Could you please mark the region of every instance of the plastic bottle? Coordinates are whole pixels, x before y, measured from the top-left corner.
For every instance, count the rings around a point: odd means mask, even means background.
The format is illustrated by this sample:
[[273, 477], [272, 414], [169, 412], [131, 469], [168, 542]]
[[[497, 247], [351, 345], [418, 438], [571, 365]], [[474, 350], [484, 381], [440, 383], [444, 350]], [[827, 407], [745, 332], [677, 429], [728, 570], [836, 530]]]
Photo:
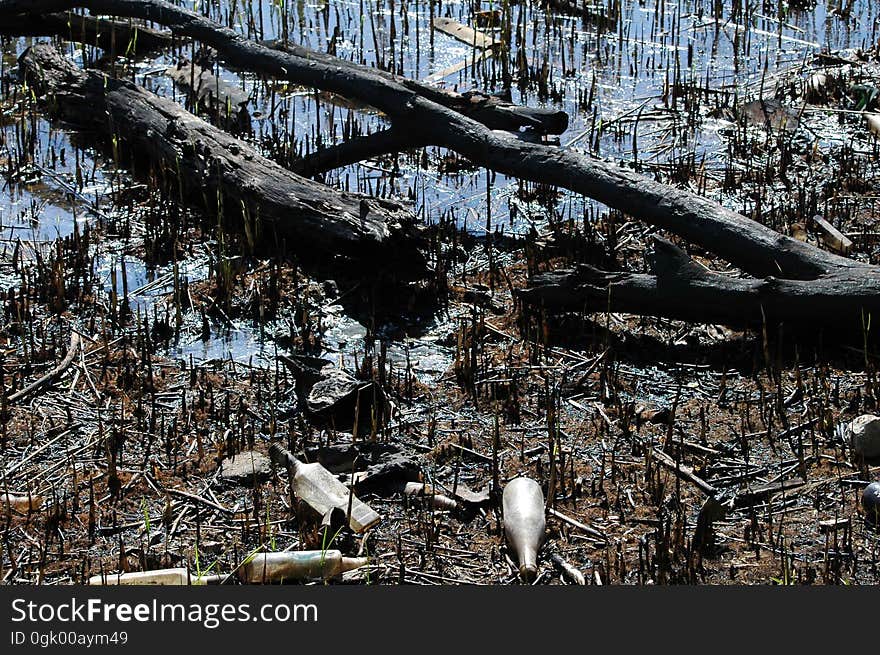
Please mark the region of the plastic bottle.
[[92, 576], [88, 581], [88, 585], [200, 585], [215, 584], [221, 582], [221, 576], [216, 574], [198, 576], [195, 572], [189, 571], [185, 568], [170, 568], [157, 570], [114, 574], [104, 574]]
[[366, 557], [346, 557], [338, 550], [311, 550], [309, 551], [294, 551], [263, 553], [256, 554], [239, 568], [239, 577], [243, 582], [255, 584], [285, 580], [307, 580], [332, 578], [344, 572], [359, 568], [369, 563]]
[[505, 486], [502, 499], [505, 534], [509, 545], [518, 558], [520, 575], [523, 581], [529, 583], [533, 581], [537, 574], [537, 553], [544, 538], [545, 526], [544, 499], [540, 486], [534, 480], [520, 477], [511, 481]]
[[354, 533], [361, 533], [381, 521], [380, 515], [356, 497], [352, 492], [321, 464], [315, 463], [307, 464], [299, 460], [277, 444], [273, 444], [268, 451], [275, 462], [289, 467], [294, 493], [322, 516], [326, 515], [335, 508], [339, 508], [348, 515], [350, 505], [350, 517], [349, 524]]

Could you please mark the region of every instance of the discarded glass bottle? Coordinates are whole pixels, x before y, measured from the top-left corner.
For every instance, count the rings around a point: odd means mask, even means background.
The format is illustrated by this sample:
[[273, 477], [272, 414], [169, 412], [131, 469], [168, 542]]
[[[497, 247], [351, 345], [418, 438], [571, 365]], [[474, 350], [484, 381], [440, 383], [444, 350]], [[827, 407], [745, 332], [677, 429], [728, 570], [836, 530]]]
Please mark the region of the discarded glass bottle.
[[0, 496], [0, 512], [4, 512], [10, 509], [15, 512], [22, 513], [26, 513], [39, 510], [45, 500], [42, 496], [30, 495], [23, 495], [7, 493], [2, 493]]
[[442, 494], [436, 493], [433, 488], [420, 482], [408, 482], [403, 485], [402, 491], [405, 495], [411, 496], [428, 498], [435, 509], [450, 511], [454, 511], [458, 506], [457, 501]]
[[259, 553], [250, 558], [239, 569], [239, 578], [244, 582], [254, 584], [273, 582], [279, 582], [283, 580], [309, 580], [328, 579], [366, 565], [369, 559], [365, 557], [346, 557], [338, 550], [312, 550], [308, 551], [294, 551]]
[[521, 477], [511, 481], [505, 486], [502, 499], [505, 534], [509, 545], [518, 558], [520, 576], [523, 581], [529, 583], [533, 581], [537, 574], [537, 554], [544, 537], [545, 527], [544, 498], [539, 484], [532, 479]]
[[349, 524], [354, 533], [361, 533], [381, 521], [380, 515], [354, 495], [352, 491], [339, 481], [336, 477], [320, 464], [316, 463], [307, 464], [297, 459], [286, 450], [277, 444], [272, 444], [269, 449], [269, 454], [277, 464], [287, 466], [292, 479], [294, 493], [323, 517], [338, 507], [349, 517]]
[[862, 505], [867, 517], [868, 521], [880, 528], [880, 482], [873, 482], [864, 489], [862, 497]]
[[221, 576], [217, 574], [199, 575], [184, 568], [170, 568], [149, 571], [109, 574], [103, 574], [92, 576], [88, 581], [88, 585], [199, 585], [216, 584], [221, 582]]

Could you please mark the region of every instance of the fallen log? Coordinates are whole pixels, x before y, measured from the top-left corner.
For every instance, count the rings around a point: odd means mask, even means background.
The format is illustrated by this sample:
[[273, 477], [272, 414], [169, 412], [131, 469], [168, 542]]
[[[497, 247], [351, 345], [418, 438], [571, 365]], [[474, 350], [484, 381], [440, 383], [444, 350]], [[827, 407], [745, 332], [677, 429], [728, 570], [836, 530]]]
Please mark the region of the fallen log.
[[204, 207], [228, 221], [232, 217], [256, 241], [271, 237], [310, 257], [341, 256], [352, 261], [379, 261], [395, 267], [401, 274], [424, 271], [425, 261], [419, 250], [413, 216], [400, 205], [355, 194], [344, 193], [292, 173], [259, 154], [252, 147], [197, 118], [169, 99], [161, 98], [136, 85], [92, 71], [82, 71], [47, 44], [38, 44], [27, 50], [19, 59], [23, 76], [54, 115], [81, 128], [93, 129], [107, 139], [117, 138], [145, 157], [187, 196], [200, 199]]
[[114, 51], [118, 54], [144, 54], [172, 46], [173, 40], [172, 35], [130, 22], [117, 21], [76, 14], [70, 12], [45, 14], [31, 13], [7, 16], [0, 23], [0, 34], [11, 36], [57, 36], [66, 40], [96, 46], [108, 52]]
[[667, 240], [656, 237], [650, 262], [652, 273], [608, 272], [586, 265], [534, 275], [528, 288], [518, 294], [523, 301], [551, 312], [622, 312], [738, 327], [754, 327], [782, 323], [806, 325], [812, 331], [818, 326], [834, 327], [843, 332], [858, 332], [871, 315], [880, 315], [880, 268], [849, 260], [830, 268], [811, 279], [786, 279], [779, 277], [735, 277], [711, 271], [692, 260], [685, 252]]
[[[395, 83], [401, 83], [411, 90], [441, 105], [481, 122], [491, 129], [516, 131], [526, 127], [540, 134], [560, 134], [568, 128], [568, 115], [563, 111], [553, 109], [519, 106], [495, 96], [476, 91], [457, 93], [412, 80], [397, 77], [383, 70], [360, 67], [353, 63], [288, 42], [269, 41], [257, 44], [315, 62], [340, 68], [351, 68], [356, 77], [360, 68]], [[11, 5], [0, 7], [0, 15], [25, 30], [30, 23], [39, 25], [43, 17], [40, 12], [52, 10], [55, 5], [76, 6], [76, 3], [59, 3], [52, 0], [46, 2], [36, 0], [22, 4], [17, 8]], [[371, 150], [373, 156], [393, 153], [420, 146], [419, 139], [403, 144], [388, 140], [375, 141]], [[313, 175], [322, 172], [337, 158], [334, 151], [325, 156], [318, 156], [314, 162], [302, 162], [303, 171], [313, 170]], [[237, 66], [235, 61], [228, 61], [230, 68], [240, 70], [257, 70], [247, 64]], [[69, 36], [73, 39], [87, 44], [86, 35], [75, 32]], [[56, 25], [55, 33], [41, 27], [47, 34], [58, 33], [61, 25]], [[387, 150], [375, 150], [375, 146], [380, 144]], [[110, 49], [109, 42], [102, 42], [104, 49]], [[343, 156], [340, 166], [350, 163]], [[101, 11], [101, 6], [93, 5], [92, 10]], [[93, 23], [99, 19], [89, 18]]]
[[283, 51], [260, 45], [204, 17], [161, 0], [0, 0], [0, 17], [30, 11], [56, 11], [81, 6], [97, 12], [144, 19], [163, 25], [176, 34], [195, 39], [218, 50], [230, 67], [252, 71], [360, 100], [385, 112], [394, 121], [410, 125], [412, 136], [456, 151], [476, 163], [511, 176], [556, 185], [587, 196], [674, 233], [721, 256], [747, 272], [764, 275], [781, 273], [806, 280], [823, 272], [823, 266], [849, 261], [784, 235], [695, 194], [662, 184], [626, 169], [578, 153], [525, 142], [490, 127], [489, 118], [518, 122], [518, 107], [488, 102], [479, 94], [458, 96], [453, 103], [447, 92], [291, 44]]
[[[700, 270], [687, 256], [660, 246], [655, 274], [610, 273], [586, 269], [558, 273], [557, 280], [538, 278], [535, 287], [522, 296], [527, 303], [558, 301], [581, 312], [599, 296], [621, 310], [708, 322], [748, 321], [767, 320], [768, 302], [784, 301], [769, 311], [782, 320], [808, 318], [861, 326], [864, 313], [878, 310], [879, 269], [833, 254], [787, 236], [696, 194], [654, 181], [632, 171], [576, 152], [523, 141], [491, 127], [488, 117], [507, 116], [513, 124], [521, 118], [520, 110], [474, 97], [476, 111], [469, 110], [459, 94], [453, 97], [425, 85], [290, 44], [284, 52], [255, 43], [204, 17], [161, 0], [0, 0], [0, 17], [29, 11], [57, 11], [82, 6], [101, 13], [145, 19], [164, 25], [178, 35], [196, 39], [216, 49], [229, 65], [359, 100], [384, 112], [394, 125], [407, 124], [413, 139], [454, 150], [477, 164], [522, 179], [559, 186], [584, 195], [676, 235], [727, 260], [753, 278], [741, 279]], [[707, 311], [697, 309], [704, 299], [712, 299]]]
[[[564, 110], [519, 106], [494, 96], [477, 91], [458, 93], [397, 76], [389, 72], [360, 65], [289, 42], [275, 41], [263, 44], [250, 41], [233, 31], [195, 13], [175, 6], [163, 0], [3, 0], [0, 4], [0, 17], [4, 20], [23, 15], [37, 17], [47, 12], [65, 11], [81, 7], [103, 15], [126, 16], [151, 21], [165, 26], [180, 35], [200, 40], [222, 54], [231, 69], [259, 72], [280, 79], [337, 93], [333, 83], [322, 83], [318, 81], [328, 73], [344, 82], [340, 95], [362, 101], [387, 113], [387, 104], [370, 90], [377, 83], [384, 82], [409, 96], [415, 93], [438, 104], [482, 123], [491, 129], [516, 131], [522, 128], [532, 128], [547, 134], [560, 134], [568, 128], [568, 117]], [[351, 83], [358, 86], [364, 94], [347, 92]], [[303, 70], [311, 71], [311, 75], [299, 76]]]

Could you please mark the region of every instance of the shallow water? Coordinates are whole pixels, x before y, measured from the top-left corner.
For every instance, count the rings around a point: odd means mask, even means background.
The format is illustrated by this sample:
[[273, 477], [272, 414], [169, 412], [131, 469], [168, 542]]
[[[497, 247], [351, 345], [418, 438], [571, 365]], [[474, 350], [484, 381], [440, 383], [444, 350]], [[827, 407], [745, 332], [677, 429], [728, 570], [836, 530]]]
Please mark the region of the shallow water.
[[[559, 100], [540, 99], [534, 88], [511, 88], [514, 103], [561, 106], [571, 117], [569, 129], [560, 136], [560, 144], [612, 160], [649, 166], [696, 158], [709, 169], [724, 167], [725, 145], [720, 135], [731, 123], [709, 116], [705, 106], [687, 123], [667, 92], [674, 81], [742, 96], [756, 92], [777, 71], [804, 65], [815, 52], [870, 47], [880, 39], [880, 2], [856, 0], [849, 21], [833, 16], [823, 1], [812, 11], [789, 13], [782, 21], [753, 7], [748, 24], [730, 22], [732, 0], [723, 1], [722, 22], [712, 18], [713, 1], [697, 0], [642, 2], [622, 0], [619, 26], [607, 32], [578, 18], [557, 15], [551, 22], [536, 3], [511, 6], [512, 24], [524, 26], [511, 45], [512, 61], [521, 53], [534, 70], [547, 65], [549, 89]], [[20, 239], [41, 248], [73, 232], [74, 221], [111, 223], [122, 220], [138, 224], [138, 216], [114, 204], [113, 183], [131, 185], [106, 158], [79, 146], [69, 132], [21, 112], [8, 98], [3, 102], [1, 162], [27, 160], [0, 195], [0, 265], [8, 261], [10, 246]], [[208, 14], [227, 24], [231, 8], [236, 8], [235, 28], [254, 38], [274, 39], [287, 37], [324, 52], [334, 40], [337, 55], [371, 64], [392, 59], [405, 76], [422, 79], [472, 56], [472, 48], [430, 28], [429, 3], [376, 2], [288, 3], [265, 0], [255, 4], [253, 25], [242, 17], [241, 2], [209, 2]], [[487, 225], [520, 234], [546, 223], [548, 215], [596, 218], [603, 209], [597, 203], [564, 192], [551, 207], [518, 198], [518, 183], [499, 175], [490, 178], [482, 168], [446, 175], [433, 166], [425, 169], [403, 156], [396, 176], [382, 162], [369, 162], [334, 171], [326, 181], [354, 190], [403, 196], [411, 189], [415, 196], [413, 210], [428, 221], [451, 215], [477, 234]], [[287, 142], [313, 150], [319, 133], [324, 144], [340, 139], [344, 120], [355, 122], [362, 133], [382, 127], [382, 116], [339, 107], [305, 89], [281, 88], [270, 94], [260, 79], [219, 68], [220, 77], [248, 92], [257, 144]], [[112, 270], [125, 266], [131, 307], [144, 312], [171, 291], [170, 263], [148, 263], [137, 257], [138, 229], [128, 239], [106, 239], [95, 248], [98, 273], [109, 291]], [[168, 354], [188, 360], [272, 358], [276, 348], [269, 329], [261, 331], [247, 322], [230, 326], [217, 321], [208, 342], [192, 335], [181, 339]], [[407, 347], [417, 375], [426, 382], [437, 378], [450, 366], [454, 352], [436, 344], [438, 334], [449, 329], [448, 319], [439, 318], [423, 339], [391, 342], [388, 351], [396, 364], [405, 362]], [[361, 348], [366, 330], [334, 305], [325, 309], [327, 355], [350, 354]], [[186, 96], [162, 72], [176, 61], [166, 54], [136, 63], [134, 78], [160, 94], [185, 102]], [[496, 58], [488, 58], [472, 70], [470, 66], [442, 81], [447, 87], [500, 91], [501, 66]], [[434, 13], [470, 24], [474, 3], [442, 2]], [[207, 277], [207, 258], [197, 255], [178, 264], [189, 283]], [[6, 41], [4, 65], [7, 70], [31, 40]], [[94, 52], [70, 45], [67, 51], [79, 62], [94, 59]], [[830, 119], [823, 143], [841, 139]], [[592, 107], [580, 102], [594, 86]], [[205, 11], [205, 3], [188, 1], [182, 4]], [[15, 282], [0, 266], [0, 281]], [[597, 126], [603, 126], [598, 139], [591, 139]], [[121, 295], [121, 276], [117, 276], [116, 289]], [[634, 135], [632, 121], [640, 116]]]

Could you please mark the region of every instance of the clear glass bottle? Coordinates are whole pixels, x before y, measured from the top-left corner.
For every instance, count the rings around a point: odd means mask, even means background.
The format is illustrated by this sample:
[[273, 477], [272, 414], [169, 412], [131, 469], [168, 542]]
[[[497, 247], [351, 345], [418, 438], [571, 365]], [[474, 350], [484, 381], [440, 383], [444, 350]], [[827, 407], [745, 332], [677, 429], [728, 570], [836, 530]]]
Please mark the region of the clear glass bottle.
[[322, 516], [326, 515], [335, 508], [340, 508], [347, 516], [350, 508], [349, 526], [356, 533], [361, 533], [381, 521], [380, 515], [356, 497], [353, 492], [324, 467], [318, 463], [307, 464], [299, 460], [277, 444], [273, 444], [270, 448], [270, 455], [276, 463], [286, 465], [292, 477], [294, 493]]
[[312, 550], [310, 551], [292, 551], [265, 553], [258, 553], [248, 559], [239, 569], [239, 578], [244, 582], [254, 584], [277, 582], [284, 580], [316, 580], [332, 578], [344, 572], [359, 568], [369, 563], [366, 557], [346, 557], [338, 550]]
[[221, 581], [221, 576], [216, 574], [204, 575], [200, 576], [193, 572], [181, 567], [148, 571], [121, 573], [115, 573], [96, 575], [89, 578], [88, 585], [95, 585], [199, 585], [216, 584]]
[[45, 499], [41, 496], [5, 493], [0, 493], [0, 512], [4, 513], [9, 509], [15, 512], [22, 513], [26, 513], [39, 510]]
[[510, 481], [504, 488], [502, 499], [504, 527], [508, 544], [517, 557], [520, 575], [523, 581], [529, 583], [533, 581], [537, 574], [537, 555], [544, 538], [545, 524], [544, 497], [539, 484], [530, 478], [521, 477]]

